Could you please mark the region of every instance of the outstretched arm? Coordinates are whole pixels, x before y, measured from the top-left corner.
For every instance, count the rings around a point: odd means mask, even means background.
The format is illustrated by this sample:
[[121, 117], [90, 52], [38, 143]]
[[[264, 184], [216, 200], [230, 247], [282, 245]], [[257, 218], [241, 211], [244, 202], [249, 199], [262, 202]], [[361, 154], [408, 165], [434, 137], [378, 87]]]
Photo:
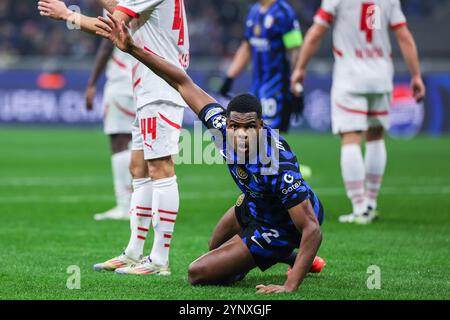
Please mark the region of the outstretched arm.
[[111, 13], [113, 13], [115, 9], [118, 4], [119, 3], [115, 0], [97, 0], [102, 6], [104, 9]]
[[256, 287], [259, 293], [291, 292], [296, 291], [309, 271], [322, 241], [322, 236], [319, 223], [316, 218], [310, 201], [306, 200], [299, 204], [288, 210], [290, 216], [296, 227], [302, 235], [298, 254], [291, 272], [290, 272], [283, 286], [273, 285], [260, 285]]
[[[86, 16], [80, 13], [69, 10], [66, 5], [63, 1], [55, 0], [39, 0], [38, 3], [38, 10], [40, 11], [40, 15], [56, 20], [62, 20], [72, 24], [74, 26], [79, 27], [83, 31], [93, 34], [100, 30], [95, 26], [98, 21], [97, 18], [91, 17]], [[114, 11], [114, 15], [116, 19], [124, 21], [127, 23], [132, 19], [129, 16], [122, 12], [118, 11]]]
[[98, 18], [101, 22], [96, 25], [101, 31], [98, 31], [97, 34], [112, 41], [119, 49], [130, 54], [149, 68], [156, 74], [163, 79], [170, 85], [179, 92], [182, 97], [191, 109], [197, 114], [208, 104], [215, 102], [215, 100], [193, 82], [191, 78], [181, 69], [168, 62], [150, 51], [136, 46], [128, 31], [124, 22], [120, 22], [110, 14], [108, 14], [108, 19], [101, 17]]

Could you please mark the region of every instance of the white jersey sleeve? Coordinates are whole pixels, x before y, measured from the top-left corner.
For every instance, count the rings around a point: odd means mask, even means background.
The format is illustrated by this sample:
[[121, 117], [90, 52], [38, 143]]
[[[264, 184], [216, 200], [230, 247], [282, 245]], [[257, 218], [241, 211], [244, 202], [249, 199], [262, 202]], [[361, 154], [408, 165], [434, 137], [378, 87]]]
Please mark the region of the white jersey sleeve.
[[390, 25], [390, 28], [394, 30], [402, 26], [406, 25], [406, 18], [401, 8], [400, 0], [391, 0], [392, 2], [392, 6], [391, 13], [389, 21]]
[[116, 10], [120, 11], [127, 14], [128, 15], [133, 18], [139, 18], [140, 15], [146, 11], [148, 11], [153, 9], [160, 4], [164, 0], [118, 0], [118, 5], [116, 6]]
[[337, 10], [339, 3], [342, 0], [322, 0], [321, 6], [317, 12], [314, 18], [314, 22], [328, 27], [332, 24], [337, 13]]

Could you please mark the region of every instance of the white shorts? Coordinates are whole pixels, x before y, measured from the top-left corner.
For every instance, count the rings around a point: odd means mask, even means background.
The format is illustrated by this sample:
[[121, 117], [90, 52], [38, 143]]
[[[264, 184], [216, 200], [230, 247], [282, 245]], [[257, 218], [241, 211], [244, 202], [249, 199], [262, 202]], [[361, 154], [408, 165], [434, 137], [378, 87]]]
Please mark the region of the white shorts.
[[107, 88], [104, 93], [104, 132], [106, 135], [119, 134], [131, 134], [133, 122], [135, 117], [135, 105], [133, 97], [131, 96], [120, 94], [116, 94]]
[[389, 129], [389, 113], [392, 97], [391, 92], [385, 93], [353, 93], [333, 88], [331, 93], [332, 117], [332, 130], [334, 134], [358, 131], [367, 131], [369, 128], [381, 126], [385, 129]]
[[144, 150], [144, 160], [156, 159], [178, 154], [179, 150], [178, 145], [184, 112], [185, 107], [176, 106], [168, 102], [154, 102], [139, 109], [133, 124], [132, 133], [133, 138], [132, 143], [132, 150]]

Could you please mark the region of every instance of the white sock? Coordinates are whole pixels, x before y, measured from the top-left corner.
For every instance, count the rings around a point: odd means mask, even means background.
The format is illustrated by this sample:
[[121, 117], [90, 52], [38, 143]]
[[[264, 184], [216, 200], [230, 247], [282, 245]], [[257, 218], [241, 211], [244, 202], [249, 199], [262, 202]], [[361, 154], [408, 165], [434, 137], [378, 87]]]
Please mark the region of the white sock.
[[129, 169], [131, 154], [131, 150], [126, 150], [112, 155], [112, 169], [114, 186], [116, 201], [117, 206], [124, 212], [128, 212], [130, 208], [130, 202], [132, 190], [131, 184], [132, 182], [132, 178]]
[[130, 224], [131, 234], [129, 242], [125, 252], [126, 255], [133, 259], [138, 260], [143, 255], [143, 251], [150, 224], [152, 219], [152, 180], [148, 178], [142, 179], [133, 179], [133, 191], [131, 199], [130, 212]]
[[176, 176], [170, 178], [155, 180], [153, 182], [153, 212], [154, 216], [153, 220], [154, 234], [154, 240], [150, 258], [155, 263], [161, 265], [166, 265], [169, 260], [169, 253], [172, 236], [179, 207], [179, 197], [178, 186]]
[[387, 159], [387, 155], [386, 148], [384, 140], [377, 140], [375, 141], [367, 142], [366, 145], [365, 159], [366, 177], [366, 189], [367, 187], [366, 197], [367, 205], [376, 210], [377, 205], [377, 201], [378, 195], [381, 185], [382, 180], [385, 170]]
[[341, 147], [341, 166], [342, 174], [348, 196], [352, 203], [354, 214], [363, 214], [367, 209], [364, 186], [365, 174], [365, 169], [364, 162], [360, 145], [356, 144], [346, 144]]

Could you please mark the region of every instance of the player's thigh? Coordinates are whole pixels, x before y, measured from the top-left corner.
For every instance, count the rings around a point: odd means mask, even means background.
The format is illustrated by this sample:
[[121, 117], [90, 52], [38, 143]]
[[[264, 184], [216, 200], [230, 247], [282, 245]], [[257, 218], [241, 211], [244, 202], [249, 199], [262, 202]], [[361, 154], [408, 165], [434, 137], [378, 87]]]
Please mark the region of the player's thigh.
[[372, 94], [368, 96], [369, 101], [369, 105], [368, 130], [367, 137], [368, 141], [383, 139], [383, 131], [389, 129], [389, 116], [390, 108], [392, 100], [392, 93], [380, 93], [378, 94]]
[[141, 108], [138, 112], [139, 125], [142, 138], [142, 145], [145, 160], [163, 159], [178, 154], [178, 144], [180, 136], [182, 123], [184, 112], [184, 108], [165, 102], [155, 102], [147, 105]]
[[105, 134], [109, 135], [124, 134], [131, 134], [132, 130], [132, 126], [135, 119], [135, 109], [134, 100], [132, 96], [122, 94], [118, 94], [114, 93], [111, 89], [106, 88], [104, 92], [104, 130]]
[[343, 134], [353, 132], [365, 132], [368, 128], [368, 101], [365, 95], [353, 93], [336, 88], [332, 88], [331, 103], [332, 129], [334, 134]]
[[231, 206], [220, 220], [216, 226], [209, 242], [209, 250], [213, 250], [217, 248], [229, 240], [234, 236], [240, 232], [241, 227], [236, 217], [235, 206]]
[[233, 238], [218, 248], [207, 253], [196, 260], [189, 266], [188, 277], [189, 275], [189, 282], [194, 285], [219, 284], [234, 276], [245, 273], [256, 267], [256, 265], [249, 250], [237, 234]]

